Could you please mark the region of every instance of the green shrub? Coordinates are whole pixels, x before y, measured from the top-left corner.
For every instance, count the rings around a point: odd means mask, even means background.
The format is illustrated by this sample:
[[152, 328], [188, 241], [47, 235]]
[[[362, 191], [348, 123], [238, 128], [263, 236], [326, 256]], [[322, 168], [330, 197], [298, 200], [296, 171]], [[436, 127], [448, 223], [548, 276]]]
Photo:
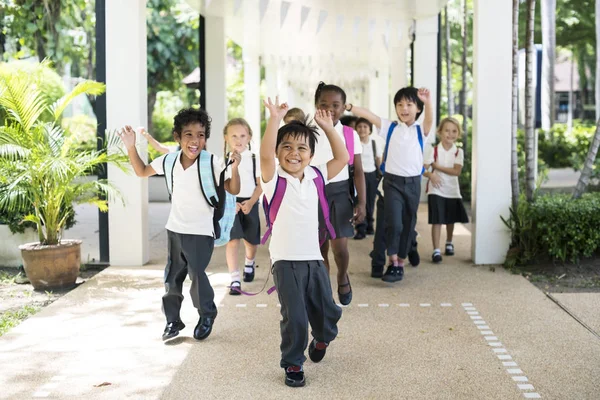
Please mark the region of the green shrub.
[[600, 193], [590, 193], [575, 201], [568, 195], [539, 196], [531, 203], [527, 203], [522, 197], [517, 211], [512, 209], [509, 221], [503, 220], [512, 232], [513, 242], [507, 258], [506, 266], [524, 265], [548, 258], [553, 261], [570, 262], [576, 262], [582, 257], [591, 257], [600, 247]]
[[75, 147], [81, 151], [93, 151], [97, 149], [97, 123], [95, 119], [85, 115], [78, 115], [62, 119], [61, 125], [65, 130], [67, 137], [74, 143]]
[[164, 114], [155, 112], [152, 117], [153, 129], [152, 127], [153, 132], [150, 132], [155, 139], [161, 143], [174, 140], [173, 139], [172, 131], [173, 127], [173, 117], [169, 118]]

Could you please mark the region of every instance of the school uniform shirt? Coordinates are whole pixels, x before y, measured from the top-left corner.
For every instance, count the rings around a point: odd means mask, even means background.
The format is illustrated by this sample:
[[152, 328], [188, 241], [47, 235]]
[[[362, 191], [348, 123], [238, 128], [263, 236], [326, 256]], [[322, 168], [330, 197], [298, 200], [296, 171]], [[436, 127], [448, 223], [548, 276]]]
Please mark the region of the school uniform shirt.
[[[238, 169], [240, 177], [240, 193], [235, 197], [244, 198], [251, 198], [256, 187], [256, 178], [260, 176], [260, 157], [255, 154], [256, 169], [254, 172], [253, 169], [252, 152], [247, 149], [241, 153], [241, 161]], [[231, 178], [231, 167], [227, 169], [225, 176], [227, 180]]]
[[[310, 165], [317, 166], [325, 165], [328, 162], [333, 159], [333, 153], [328, 139], [324, 131], [319, 128], [319, 134], [315, 148], [315, 153]], [[346, 167], [337, 175], [331, 179], [329, 179], [329, 183], [340, 182], [347, 180], [349, 180], [349, 168]], [[353, 130], [354, 140], [354, 154], [358, 155], [362, 154], [362, 146], [357, 132]], [[345, 143], [343, 131], [343, 125], [338, 121], [334, 128], [344, 143]]]
[[[304, 171], [304, 177], [301, 181], [285, 172], [281, 167], [277, 168], [273, 178], [268, 182], [264, 182], [261, 178], [261, 184], [265, 195], [270, 203], [275, 191], [277, 180], [279, 176], [287, 180], [286, 189], [272, 229], [269, 250], [272, 263], [282, 260], [293, 261], [312, 261], [323, 260], [319, 244], [319, 199], [317, 189], [313, 179], [317, 176], [312, 167], [307, 166]], [[325, 164], [317, 167], [322, 173], [326, 185], [327, 183], [327, 168]]]
[[[423, 152], [419, 143], [417, 130], [418, 122], [408, 126], [402, 122], [399, 122], [394, 129], [389, 143], [387, 157], [385, 163], [385, 172], [398, 176], [409, 177], [421, 175], [423, 164]], [[381, 121], [381, 128], [378, 133], [385, 141], [392, 121], [382, 118]], [[421, 127], [421, 129], [424, 144], [427, 140]]]
[[[430, 182], [428, 194], [437, 195], [446, 198], [462, 198], [459, 185], [459, 177], [450, 175], [439, 171], [435, 172], [440, 176], [441, 184], [439, 188], [435, 188]], [[445, 150], [442, 144], [440, 143], [436, 146], [438, 150], [437, 159], [437, 163], [441, 166], [447, 168], [453, 168], [455, 164], [464, 165], [464, 155], [463, 150], [458, 148], [454, 143], [450, 149], [451, 150]], [[427, 150], [425, 156], [425, 164], [432, 164], [434, 161], [434, 146], [426, 146]]]
[[[213, 209], [207, 202], [202, 192], [198, 174], [198, 159], [189, 167], [184, 170], [178, 157], [173, 170], [173, 188], [170, 213], [165, 228], [175, 233], [214, 236], [213, 217]], [[213, 160], [213, 167], [215, 179], [217, 184], [223, 167], [222, 161], [218, 156], [214, 155]], [[164, 175], [163, 162], [166, 154], [152, 161], [151, 165], [158, 175]]]
[[[370, 136], [367, 143], [361, 143], [362, 149], [361, 159], [364, 172], [367, 173], [375, 172], [377, 168], [376, 165], [375, 158], [377, 157], [381, 158], [383, 153], [383, 149], [380, 145], [374, 138], [375, 137]], [[375, 143], [376, 154], [373, 154], [373, 143]]]

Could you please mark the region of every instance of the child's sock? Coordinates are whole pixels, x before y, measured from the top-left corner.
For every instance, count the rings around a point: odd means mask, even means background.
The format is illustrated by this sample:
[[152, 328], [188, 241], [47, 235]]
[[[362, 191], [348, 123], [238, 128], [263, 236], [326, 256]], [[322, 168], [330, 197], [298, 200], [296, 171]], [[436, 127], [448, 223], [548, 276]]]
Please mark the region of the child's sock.
[[439, 248], [435, 248], [437, 249], [434, 249], [433, 253], [435, 254], [436, 253], [441, 253], [441, 250]]
[[239, 270], [237, 270], [235, 271], [230, 273], [232, 283], [233, 282], [240, 282], [240, 274]]
[[453, 241], [446, 241], [446, 245], [450, 244], [451, 246], [452, 242]]
[[254, 272], [255, 259], [251, 259], [245, 258], [245, 265], [244, 272], [250, 274]]

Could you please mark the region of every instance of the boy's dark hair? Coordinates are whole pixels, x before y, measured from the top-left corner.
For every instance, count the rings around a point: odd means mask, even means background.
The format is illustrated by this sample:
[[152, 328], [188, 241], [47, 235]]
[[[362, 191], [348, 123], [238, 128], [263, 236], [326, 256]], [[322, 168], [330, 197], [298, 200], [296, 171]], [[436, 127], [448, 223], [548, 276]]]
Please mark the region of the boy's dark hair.
[[365, 118], [361, 118], [363, 117], [359, 118], [358, 118], [356, 122], [356, 127], [358, 127], [358, 125], [362, 123], [362, 124], [366, 124], [369, 128], [371, 132], [373, 131], [372, 124], [370, 121]]
[[208, 139], [210, 135], [211, 118], [206, 111], [202, 109], [191, 108], [187, 108], [179, 111], [174, 118], [173, 134], [181, 135], [182, 132], [185, 126], [195, 123], [199, 123], [205, 127], [205, 138]]
[[315, 92], [315, 105], [317, 104], [322, 94], [322, 93], [331, 91], [336, 92], [340, 94], [342, 98], [342, 101], [345, 105], [346, 101], [346, 94], [343, 89], [335, 85], [329, 84], [325, 84], [325, 83], [321, 81], [318, 85], [318, 86]]
[[340, 118], [340, 120], [341, 124], [347, 126], [351, 126], [352, 121], [353, 122], [358, 123], [356, 122], [360, 119], [358, 117], [350, 115], [345, 115]]
[[424, 109], [424, 104], [418, 97], [418, 89], [414, 87], [406, 87], [401, 89], [395, 94], [394, 99], [394, 107], [402, 100], [407, 100], [415, 103], [420, 111], [417, 112], [416, 119], [418, 119]]
[[302, 138], [308, 138], [309, 147], [311, 152], [311, 158], [314, 154], [317, 141], [317, 137], [319, 134], [316, 126], [308, 123], [308, 117], [303, 121], [294, 120], [278, 129], [276, 146], [276, 150], [284, 139], [289, 136], [295, 139], [299, 137]]

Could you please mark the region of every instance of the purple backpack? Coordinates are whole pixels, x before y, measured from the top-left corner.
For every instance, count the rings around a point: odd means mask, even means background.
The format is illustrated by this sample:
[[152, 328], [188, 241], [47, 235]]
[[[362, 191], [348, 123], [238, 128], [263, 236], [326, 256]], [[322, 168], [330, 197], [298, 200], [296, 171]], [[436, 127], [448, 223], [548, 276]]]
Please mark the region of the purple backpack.
[[[267, 223], [267, 230], [260, 243], [265, 244], [272, 231], [272, 228], [274, 223], [287, 187], [287, 181], [284, 177], [278, 176], [273, 197], [272, 198], [270, 204], [267, 200], [266, 196], [263, 197], [263, 205]], [[320, 227], [319, 231], [320, 243], [320, 247], [324, 243], [327, 237], [327, 231], [332, 239], [336, 238], [335, 231], [330, 221], [329, 207], [325, 191], [325, 184], [323, 176], [321, 172], [318, 168], [311, 166], [316, 173], [316, 176], [313, 180], [316, 186], [320, 204], [325, 223], [325, 227]]]

